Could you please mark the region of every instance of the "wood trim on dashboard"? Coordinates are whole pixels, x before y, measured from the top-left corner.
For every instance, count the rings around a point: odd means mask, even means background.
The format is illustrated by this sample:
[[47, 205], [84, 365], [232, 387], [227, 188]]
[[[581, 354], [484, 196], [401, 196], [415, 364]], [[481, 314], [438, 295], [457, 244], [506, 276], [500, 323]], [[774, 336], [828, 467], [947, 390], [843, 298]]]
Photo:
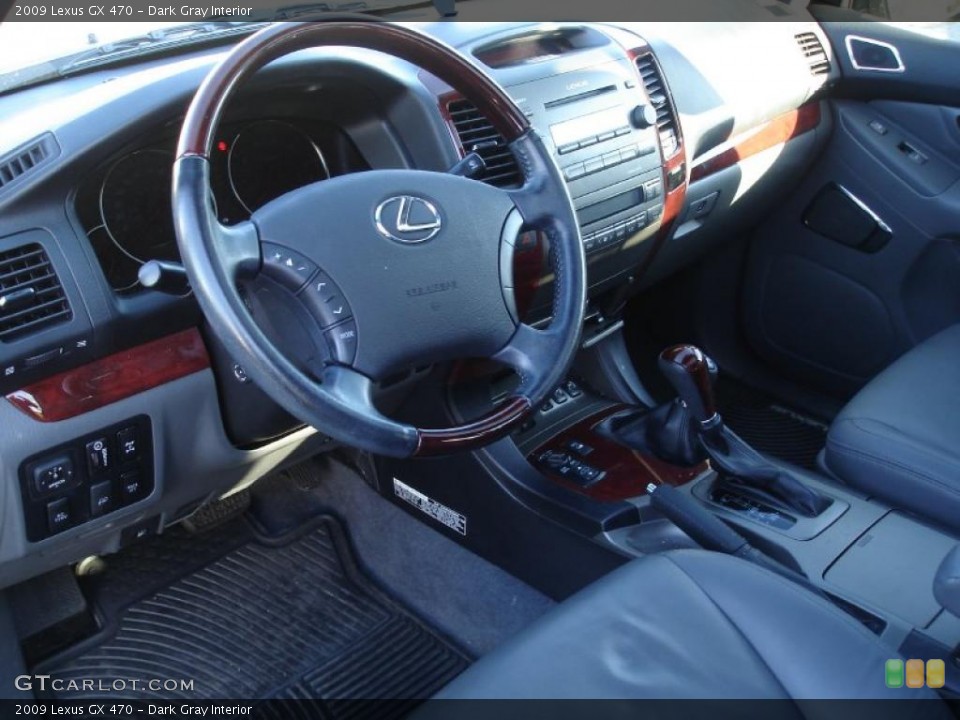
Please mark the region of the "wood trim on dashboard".
[[741, 139], [735, 139], [732, 146], [719, 154], [698, 162], [691, 168], [691, 182], [697, 181], [733, 166], [750, 157], [783, 144], [818, 127], [821, 121], [821, 108], [819, 102], [812, 102], [778, 117], [761, 126]]
[[53, 422], [69, 419], [211, 367], [210, 362], [202, 336], [195, 327], [103, 358], [45, 379], [6, 395], [6, 399], [23, 413], [40, 422]]

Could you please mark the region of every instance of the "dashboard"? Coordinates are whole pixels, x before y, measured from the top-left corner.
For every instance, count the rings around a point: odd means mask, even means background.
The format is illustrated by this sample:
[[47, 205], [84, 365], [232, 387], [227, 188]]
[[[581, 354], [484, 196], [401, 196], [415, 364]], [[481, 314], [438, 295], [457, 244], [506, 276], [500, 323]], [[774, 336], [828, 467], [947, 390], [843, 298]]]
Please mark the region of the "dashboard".
[[[190, 293], [165, 294], [140, 287], [136, 273], [147, 260], [178, 260], [170, 197], [172, 158], [185, 106], [225, 48], [208, 49], [95, 71], [0, 97], [0, 168], [26, 168], [0, 187], [0, 271], [19, 272], [17, 283], [35, 282], [30, 303], [0, 315], [0, 425], [0, 514], [0, 586], [93, 554], [113, 551], [139, 534], [160, 531], [208, 500], [331, 446], [321, 429], [304, 428], [260, 393], [207, 330]], [[833, 76], [815, 73], [799, 36], [823, 37], [818, 25], [803, 15], [796, 23], [678, 24], [435, 23], [421, 26], [477, 62], [506, 88], [553, 151], [577, 208], [588, 266], [592, 315], [604, 315], [620, 296], [692, 261], [728, 234], [730, 217], [760, 213], [805, 168], [829, 130], [829, 118], [819, 113], [819, 96]], [[273, 63], [253, 77], [228, 109], [215, 141], [210, 198], [224, 224], [237, 223], [293, 188], [372, 168], [416, 168], [445, 171], [473, 151], [485, 160], [481, 181], [507, 188], [520, 182], [519, 168], [497, 133], [466, 97], [414, 66], [376, 53], [338, 48], [305, 51]], [[547, 320], [553, 288], [548, 239], [524, 235], [513, 268], [518, 309], [528, 321]], [[772, 139], [777, 162], [762, 153], [745, 153], [738, 142], [787, 114], [805, 118]], [[267, 282], [250, 295], [250, 307], [272, 326], [288, 300]], [[102, 505], [90, 506], [94, 486]]]

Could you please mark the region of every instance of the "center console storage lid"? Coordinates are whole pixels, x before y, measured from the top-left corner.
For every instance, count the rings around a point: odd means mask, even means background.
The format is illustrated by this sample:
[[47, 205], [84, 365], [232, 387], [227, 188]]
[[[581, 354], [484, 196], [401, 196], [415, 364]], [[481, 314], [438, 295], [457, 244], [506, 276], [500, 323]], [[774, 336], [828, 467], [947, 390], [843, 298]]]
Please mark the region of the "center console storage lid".
[[956, 539], [895, 512], [887, 515], [874, 525], [840, 556], [827, 571], [823, 579], [843, 591], [846, 596], [863, 598], [920, 628], [926, 628], [942, 610], [933, 593], [934, 578], [941, 561], [958, 544]]

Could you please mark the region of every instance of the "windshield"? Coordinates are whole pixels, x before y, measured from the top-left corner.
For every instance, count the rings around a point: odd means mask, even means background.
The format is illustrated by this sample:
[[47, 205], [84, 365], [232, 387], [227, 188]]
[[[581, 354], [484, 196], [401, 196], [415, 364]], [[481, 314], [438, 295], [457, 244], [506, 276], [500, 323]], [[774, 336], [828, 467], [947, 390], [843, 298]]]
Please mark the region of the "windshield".
[[155, 30], [190, 23], [155, 22], [5, 22], [0, 25], [0, 74], [6, 73], [71, 55], [105, 44], [148, 33]]
[[[436, 12], [432, 0], [293, 0], [289, 4], [269, 0], [242, 8], [203, 8], [207, 12], [222, 10], [230, 15], [209, 16], [192, 22], [161, 20], [147, 22], [83, 21], [48, 22], [10, 21], [0, 23], [0, 92], [56, 76], [64, 71], [94, 64], [100, 59], [120, 52], [128, 56], [177, 44], [212, 39], [225, 33], [240, 34], [254, 30], [262, 22], [284, 19], [305, 19], [329, 12], [359, 12], [394, 16], [406, 10], [403, 19], [436, 19]], [[159, 6], [144, 6], [151, 9]]]

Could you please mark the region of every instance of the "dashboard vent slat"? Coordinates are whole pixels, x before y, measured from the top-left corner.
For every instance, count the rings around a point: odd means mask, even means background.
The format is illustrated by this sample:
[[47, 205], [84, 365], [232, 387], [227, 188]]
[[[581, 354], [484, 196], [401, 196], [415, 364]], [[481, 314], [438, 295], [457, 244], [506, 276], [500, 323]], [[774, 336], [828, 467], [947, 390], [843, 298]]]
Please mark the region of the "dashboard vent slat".
[[499, 187], [519, 187], [522, 181], [522, 176], [518, 165], [504, 138], [470, 101], [463, 99], [456, 99], [447, 103], [447, 111], [453, 124], [462, 147], [466, 153], [477, 152], [483, 159], [488, 169], [479, 179], [491, 185]]
[[42, 163], [52, 157], [55, 146], [48, 138], [42, 137], [0, 159], [0, 189], [1, 189], [29, 173]]
[[812, 32], [806, 32], [795, 35], [795, 39], [810, 69], [811, 76], [820, 76], [829, 74], [831, 68], [831, 64], [827, 54], [818, 36]]
[[0, 253], [0, 342], [9, 341], [47, 325], [68, 320], [73, 316], [62, 286], [46, 253], [39, 244], [34, 243]]
[[680, 146], [676, 112], [668, 96], [660, 67], [651, 53], [646, 53], [636, 58], [636, 65], [641, 77], [645, 89], [656, 111], [658, 128], [662, 150], [665, 158], [669, 158], [676, 153]]

